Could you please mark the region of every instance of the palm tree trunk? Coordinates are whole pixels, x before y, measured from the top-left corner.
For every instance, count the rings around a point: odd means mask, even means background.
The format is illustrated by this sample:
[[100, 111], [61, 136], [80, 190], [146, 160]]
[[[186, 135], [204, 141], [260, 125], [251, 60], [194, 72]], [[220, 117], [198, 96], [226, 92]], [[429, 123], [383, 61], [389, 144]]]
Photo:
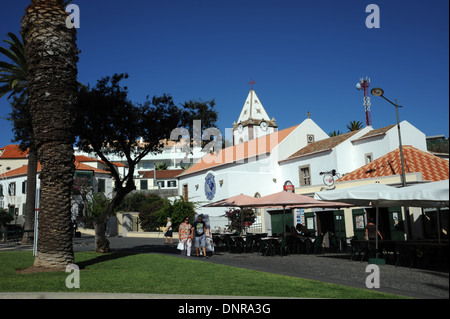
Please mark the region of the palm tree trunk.
[[72, 108], [76, 104], [77, 94], [77, 72], [78, 50], [76, 44], [76, 31], [66, 27], [66, 19], [68, 15], [61, 4], [53, 0], [32, 0], [22, 20], [22, 35], [27, 51], [30, 112], [32, 117], [34, 138], [39, 161], [42, 167], [40, 176], [41, 184], [41, 193], [39, 217], [39, 231], [37, 253], [34, 266], [57, 269], [63, 269], [74, 261], [72, 242], [71, 201], [71, 190], [73, 182], [74, 164], [73, 144], [75, 140], [73, 130], [73, 115]]
[[30, 239], [31, 237], [28, 231], [32, 231], [34, 227], [34, 223], [36, 191], [36, 183], [37, 167], [38, 163], [36, 150], [30, 149], [28, 155], [27, 181], [26, 196], [26, 208], [25, 213], [24, 232], [22, 240], [22, 244], [31, 244]]

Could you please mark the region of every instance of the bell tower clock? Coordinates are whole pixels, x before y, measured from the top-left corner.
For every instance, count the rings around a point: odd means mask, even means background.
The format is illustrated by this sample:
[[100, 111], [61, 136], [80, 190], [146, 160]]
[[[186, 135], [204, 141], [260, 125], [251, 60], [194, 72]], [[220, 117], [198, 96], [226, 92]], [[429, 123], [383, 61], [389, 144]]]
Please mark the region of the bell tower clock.
[[[278, 127], [274, 118], [270, 119], [265, 109], [253, 88], [252, 88], [249, 93], [240, 114], [238, 121], [233, 123], [233, 144], [236, 145], [275, 132]], [[251, 84], [255, 84], [252, 80]]]

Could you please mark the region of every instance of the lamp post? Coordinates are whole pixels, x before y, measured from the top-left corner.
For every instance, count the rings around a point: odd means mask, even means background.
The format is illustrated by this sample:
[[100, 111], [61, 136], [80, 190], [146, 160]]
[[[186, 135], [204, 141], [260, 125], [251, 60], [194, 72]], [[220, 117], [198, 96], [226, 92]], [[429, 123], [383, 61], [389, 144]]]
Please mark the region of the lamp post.
[[405, 187], [406, 185], [406, 178], [405, 173], [404, 160], [402, 146], [401, 134], [400, 130], [399, 115], [398, 108], [403, 106], [398, 105], [397, 103], [397, 99], [395, 99], [395, 104], [384, 96], [384, 90], [380, 88], [373, 88], [371, 91], [372, 95], [381, 97], [396, 107], [397, 125], [398, 129], [399, 143], [400, 152], [401, 164], [402, 172], [401, 176], [402, 182], [402, 186]]

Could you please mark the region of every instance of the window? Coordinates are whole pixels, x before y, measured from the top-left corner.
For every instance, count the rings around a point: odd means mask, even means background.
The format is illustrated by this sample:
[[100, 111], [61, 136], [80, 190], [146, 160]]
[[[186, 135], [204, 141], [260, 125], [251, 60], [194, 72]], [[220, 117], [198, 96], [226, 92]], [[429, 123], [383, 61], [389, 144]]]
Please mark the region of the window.
[[159, 181], [157, 182], [158, 184], [159, 189], [160, 188], [164, 188], [165, 186], [165, 181]]
[[148, 180], [141, 180], [140, 183], [140, 189], [143, 190], [147, 190], [148, 188]]
[[175, 180], [173, 181], [168, 181], [168, 185], [166, 186], [171, 187], [177, 187], [177, 181]]
[[183, 198], [185, 202], [188, 202], [189, 201], [188, 192], [188, 186], [189, 185], [185, 184], [183, 186]]
[[[4, 196], [3, 191], [3, 185], [0, 185], [0, 197], [3, 197]], [[0, 206], [1, 209], [3, 207], [1, 206]]]
[[310, 186], [311, 184], [310, 168], [308, 164], [307, 166], [305, 166], [299, 167], [299, 176], [300, 186]]
[[22, 194], [26, 194], [27, 185], [27, 181], [23, 181], [22, 184]]
[[11, 196], [15, 196], [16, 194], [16, 183], [14, 182], [12, 183], [10, 183], [8, 189], [8, 194]]
[[98, 179], [98, 192], [100, 192], [104, 193], [106, 189], [106, 183], [105, 179]]
[[373, 153], [369, 153], [365, 154], [365, 164], [371, 163], [373, 160]]

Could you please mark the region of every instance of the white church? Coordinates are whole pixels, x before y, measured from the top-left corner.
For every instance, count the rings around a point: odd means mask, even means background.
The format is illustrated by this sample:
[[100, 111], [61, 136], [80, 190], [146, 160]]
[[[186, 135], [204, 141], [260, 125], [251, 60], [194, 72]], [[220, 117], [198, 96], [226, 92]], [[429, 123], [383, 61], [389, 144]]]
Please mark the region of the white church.
[[[199, 161], [179, 175], [179, 194], [187, 200], [196, 202], [203, 205], [241, 194], [258, 197], [282, 191], [284, 183], [288, 181], [294, 185], [296, 193], [311, 195], [325, 187], [321, 172], [334, 170], [339, 174], [334, 178], [350, 173], [375, 160], [399, 148], [397, 124], [374, 130], [370, 125], [357, 131], [331, 137], [311, 119], [308, 111], [306, 118], [299, 120], [299, 124], [288, 128], [279, 128], [274, 118], [269, 115], [255, 91], [251, 89], [239, 115], [237, 122], [233, 123], [233, 145], [214, 153], [207, 154]], [[409, 145], [418, 152], [427, 152], [425, 134], [406, 121], [400, 122], [403, 145]], [[274, 209], [260, 209], [258, 218], [254, 226], [259, 226], [261, 232], [271, 234], [276, 233], [274, 224], [278, 211]], [[197, 212], [209, 215], [212, 229], [224, 228], [229, 223], [224, 215], [226, 208], [212, 208], [200, 207]], [[407, 174], [408, 183], [422, 180], [421, 174]], [[292, 210], [289, 224], [294, 225], [299, 221], [297, 213]], [[401, 180], [399, 171], [389, 183], [394, 184]], [[319, 221], [314, 213], [314, 229]], [[349, 230], [346, 235], [351, 235], [353, 231]], [[352, 222], [349, 216], [348, 224]]]

